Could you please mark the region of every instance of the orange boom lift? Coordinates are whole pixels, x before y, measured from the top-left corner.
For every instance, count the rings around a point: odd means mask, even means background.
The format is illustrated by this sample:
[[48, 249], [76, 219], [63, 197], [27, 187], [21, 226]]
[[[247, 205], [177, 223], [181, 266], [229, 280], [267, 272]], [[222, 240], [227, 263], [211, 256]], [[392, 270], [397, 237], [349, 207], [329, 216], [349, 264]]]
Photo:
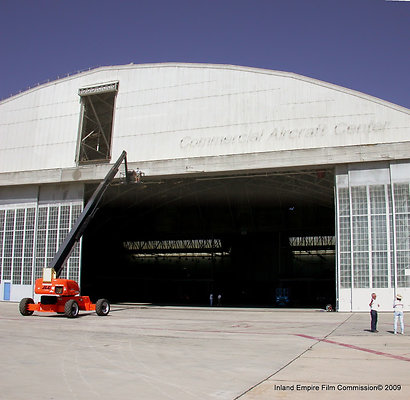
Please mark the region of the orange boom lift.
[[110, 304], [108, 300], [104, 299], [99, 299], [94, 305], [88, 296], [81, 296], [79, 286], [77, 282], [73, 280], [59, 278], [65, 263], [72, 251], [75, 244], [79, 241], [88, 225], [98, 209], [98, 206], [106, 190], [115, 177], [123, 160], [125, 167], [125, 179], [126, 183], [135, 182], [139, 182], [141, 173], [138, 174], [133, 171], [128, 171], [127, 166], [126, 152], [124, 150], [121, 155], [100, 184], [95, 191], [86, 206], [62, 244], [53, 259], [49, 267], [43, 269], [43, 278], [40, 278], [35, 281], [35, 293], [41, 295], [41, 301], [35, 304], [33, 298], [24, 298], [20, 301], [19, 308], [20, 313], [25, 316], [32, 315], [34, 311], [43, 312], [55, 312], [63, 314], [69, 318], [74, 318], [78, 316], [80, 310], [89, 311], [96, 311], [97, 315], [102, 316], [108, 315], [110, 308]]

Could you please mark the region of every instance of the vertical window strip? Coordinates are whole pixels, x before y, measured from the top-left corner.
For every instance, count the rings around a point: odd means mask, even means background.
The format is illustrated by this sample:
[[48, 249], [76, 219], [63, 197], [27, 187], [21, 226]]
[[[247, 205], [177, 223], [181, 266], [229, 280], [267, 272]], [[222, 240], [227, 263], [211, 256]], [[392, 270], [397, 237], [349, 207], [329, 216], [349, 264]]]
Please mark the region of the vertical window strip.
[[410, 261], [410, 251], [398, 251], [397, 254], [397, 286], [401, 288], [409, 287], [408, 281], [408, 277], [405, 275], [405, 271], [408, 267], [409, 269]]
[[22, 268], [23, 270], [22, 277], [22, 281], [23, 285], [28, 285], [32, 283], [32, 276], [34, 260], [33, 256], [34, 248], [35, 222], [35, 207], [26, 208], [25, 227], [24, 252], [23, 253], [23, 264]]
[[356, 187], [351, 187], [352, 215], [352, 238], [353, 272], [353, 282], [355, 288], [366, 288], [370, 287], [369, 244], [369, 232], [368, 209], [368, 201], [367, 186], [358, 186]]
[[12, 274], [12, 284], [21, 284], [22, 276], [22, 267], [23, 257], [24, 239], [25, 217], [25, 209], [16, 209], [15, 225], [14, 236], [13, 251]]
[[395, 216], [396, 238], [396, 251], [397, 273], [397, 286], [402, 288], [410, 286], [409, 278], [406, 276], [405, 271], [410, 265], [410, 186], [407, 182], [406, 184], [394, 184], [393, 188], [394, 194]]
[[3, 261], [3, 280], [11, 280], [12, 276], [13, 252], [14, 237], [15, 223], [15, 215], [16, 213], [14, 209], [6, 209], [5, 224], [5, 231]]
[[0, 210], [0, 284], [2, 280], [3, 263], [3, 259], [4, 241], [5, 221], [5, 210]]
[[14, 249], [13, 253], [12, 272], [12, 284], [21, 284], [22, 276], [22, 268], [23, 250], [24, 230], [16, 230], [14, 234]]
[[57, 250], [58, 246], [58, 230], [59, 210], [59, 206], [50, 206], [49, 209], [47, 229], [47, 266], [51, 262]]
[[[81, 244], [81, 240], [76, 243], [74, 247], [71, 255], [68, 261], [68, 278], [79, 282], [80, 276], [80, 260]], [[83, 206], [78, 204], [76, 205], [72, 205], [71, 210], [70, 221], [71, 219], [70, 230], [74, 225], [80, 215], [82, 211]]]
[[350, 211], [349, 188], [339, 188], [338, 193], [338, 203], [339, 227], [338, 225], [339, 233], [338, 237], [339, 253], [339, 272], [340, 288], [351, 288], [352, 283], [351, 268], [351, 242], [350, 219]]
[[38, 208], [37, 229], [36, 251], [35, 270], [35, 279], [42, 278], [42, 271], [46, 266], [47, 242], [48, 213], [49, 207], [45, 206], [41, 206]]
[[371, 214], [370, 218], [371, 226], [370, 230], [371, 236], [371, 256], [372, 278], [372, 287], [377, 288], [386, 288], [389, 286], [388, 277], [388, 256], [388, 226], [386, 210], [386, 199], [385, 186], [382, 185], [369, 186], [370, 208]]
[[[71, 206], [69, 205], [64, 205], [60, 207], [59, 239], [58, 248], [61, 245], [69, 232], [71, 226], [70, 221], [70, 214]], [[60, 277], [66, 279], [68, 276], [68, 270], [67, 272], [69, 261], [67, 261], [63, 267]]]

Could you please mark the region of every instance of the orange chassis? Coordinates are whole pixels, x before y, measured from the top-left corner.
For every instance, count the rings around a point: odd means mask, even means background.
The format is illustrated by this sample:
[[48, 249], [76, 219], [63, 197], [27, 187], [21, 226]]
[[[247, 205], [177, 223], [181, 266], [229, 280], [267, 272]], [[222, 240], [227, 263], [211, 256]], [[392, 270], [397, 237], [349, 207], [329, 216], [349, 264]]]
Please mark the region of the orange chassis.
[[88, 311], [96, 311], [96, 304], [92, 303], [89, 296], [66, 296], [62, 297], [58, 297], [56, 304], [45, 304], [40, 302], [26, 305], [28, 311], [48, 312], [65, 313], [65, 307], [66, 303], [70, 300], [76, 301], [79, 307], [79, 310]]
[[77, 282], [72, 280], [51, 278], [50, 280], [37, 279], [35, 283], [35, 293], [41, 295], [41, 301], [35, 304], [32, 298], [25, 298], [20, 301], [19, 309], [21, 314], [25, 316], [32, 315], [34, 311], [41, 312], [54, 312], [63, 314], [69, 318], [73, 318], [77, 317], [80, 310], [87, 311], [96, 311], [97, 315], [102, 316], [108, 315], [110, 308], [109, 302], [105, 299], [99, 299], [95, 304], [91, 302], [89, 296], [81, 296], [79, 287]]

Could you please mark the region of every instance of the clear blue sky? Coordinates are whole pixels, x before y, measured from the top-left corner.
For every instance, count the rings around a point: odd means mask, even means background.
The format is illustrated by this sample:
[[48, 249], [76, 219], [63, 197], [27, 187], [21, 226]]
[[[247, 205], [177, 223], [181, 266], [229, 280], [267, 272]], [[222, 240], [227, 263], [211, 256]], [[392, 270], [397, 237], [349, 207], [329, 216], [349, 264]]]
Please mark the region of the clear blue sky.
[[410, 108], [410, 1], [360, 0], [0, 0], [0, 98], [4, 98], [42, 82], [96, 66], [161, 62], [193, 62], [241, 65], [293, 72], [357, 90]]

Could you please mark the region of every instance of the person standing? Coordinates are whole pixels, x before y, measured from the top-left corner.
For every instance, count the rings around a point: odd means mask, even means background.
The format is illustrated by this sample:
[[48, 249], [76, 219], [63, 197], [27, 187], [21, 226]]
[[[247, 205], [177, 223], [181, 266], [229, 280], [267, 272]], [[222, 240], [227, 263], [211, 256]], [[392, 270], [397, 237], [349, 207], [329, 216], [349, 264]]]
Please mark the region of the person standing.
[[397, 334], [397, 324], [398, 320], [400, 320], [401, 332], [401, 334], [404, 334], [404, 314], [403, 309], [404, 311], [404, 306], [402, 302], [402, 296], [399, 294], [397, 294], [393, 305], [394, 311], [394, 334]]
[[221, 294], [218, 294], [217, 298], [218, 300], [217, 305], [220, 306], [221, 306], [221, 302], [222, 296]]
[[209, 297], [210, 303], [211, 308], [213, 305], [213, 294], [211, 293]]
[[376, 293], [372, 293], [371, 298], [371, 300], [369, 304], [370, 308], [371, 322], [371, 332], [378, 332], [377, 327], [378, 313], [379, 305], [376, 300]]

